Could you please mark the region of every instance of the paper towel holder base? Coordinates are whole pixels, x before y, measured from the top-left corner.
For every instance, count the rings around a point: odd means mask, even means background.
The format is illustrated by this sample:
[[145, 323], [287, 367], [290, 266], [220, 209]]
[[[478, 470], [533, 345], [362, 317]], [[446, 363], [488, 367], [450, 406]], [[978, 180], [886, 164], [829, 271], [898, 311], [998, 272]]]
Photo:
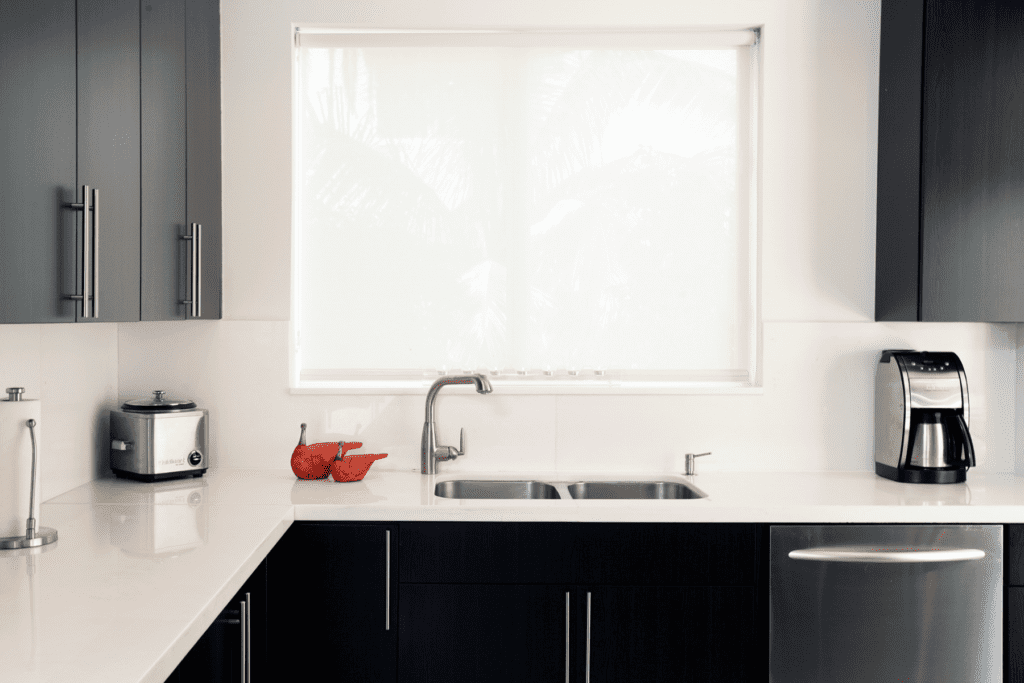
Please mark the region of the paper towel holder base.
[[31, 548], [38, 547], [52, 543], [56, 541], [58, 537], [58, 533], [55, 529], [47, 527], [40, 527], [32, 538], [25, 536], [18, 536], [4, 537], [0, 538], [0, 550]]
[[[32, 445], [32, 461], [29, 516], [26, 523], [26, 532], [25, 536], [0, 537], [0, 550], [19, 549], [40, 547], [55, 542], [58, 537], [57, 530], [47, 527], [36, 528], [36, 519], [34, 518], [36, 477], [38, 464], [35, 431], [36, 421], [30, 418], [25, 424], [29, 428]], [[18, 401], [24, 389], [17, 388], [7, 390], [11, 400]]]

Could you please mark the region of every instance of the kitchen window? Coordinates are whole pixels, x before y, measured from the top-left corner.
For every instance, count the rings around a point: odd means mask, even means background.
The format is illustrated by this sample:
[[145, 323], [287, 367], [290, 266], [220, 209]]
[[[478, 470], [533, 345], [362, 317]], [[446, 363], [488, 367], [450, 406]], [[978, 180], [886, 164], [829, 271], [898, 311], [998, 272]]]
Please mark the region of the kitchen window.
[[484, 372], [503, 390], [542, 392], [735, 390], [757, 385], [759, 337], [757, 231], [758, 31], [654, 32], [359, 31], [298, 28], [296, 32], [294, 107], [293, 387], [300, 390], [419, 391], [443, 373]]

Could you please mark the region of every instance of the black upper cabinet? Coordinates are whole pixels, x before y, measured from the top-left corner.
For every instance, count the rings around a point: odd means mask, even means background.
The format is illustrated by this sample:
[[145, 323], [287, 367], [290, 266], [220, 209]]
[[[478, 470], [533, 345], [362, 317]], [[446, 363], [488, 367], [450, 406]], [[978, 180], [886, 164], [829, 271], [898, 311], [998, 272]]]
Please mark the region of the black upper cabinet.
[[[70, 322], [77, 320], [108, 322], [221, 317], [219, 0], [45, 0], [30, 3], [0, 0], [0, 203], [0, 323]], [[201, 306], [198, 317], [186, 301], [193, 299], [193, 270], [197, 265]], [[192, 223], [202, 224], [200, 249], [192, 250]], [[87, 296], [91, 315], [86, 315], [82, 296]]]
[[185, 318], [186, 307], [178, 302], [187, 298], [188, 248], [181, 236], [186, 233], [186, 87], [185, 0], [142, 0], [141, 23], [141, 96], [142, 119], [141, 174], [141, 250], [142, 255], [141, 316], [142, 320], [171, 320]]
[[[89, 319], [104, 322], [139, 321], [139, 196], [140, 192], [139, 19], [139, 0], [78, 0], [78, 133], [77, 137], [78, 165], [77, 201], [81, 201], [82, 185], [96, 190], [91, 229], [96, 231], [89, 248], [96, 274], [86, 278], [94, 312]], [[82, 232], [80, 227], [76, 251], [80, 254]], [[80, 226], [85, 213], [76, 218]], [[77, 279], [83, 278], [79, 267]]]
[[[221, 203], [219, 5], [217, 0], [141, 0], [141, 86], [142, 120], [141, 319], [150, 321], [195, 318], [217, 319], [221, 317]], [[199, 291], [198, 316], [190, 304], [194, 289]], [[193, 248], [194, 233], [201, 235]]]
[[220, 12], [218, 0], [186, 0], [187, 150], [187, 223], [201, 226], [200, 317], [204, 319], [220, 319], [222, 315], [221, 133], [220, 66]]
[[1, 1], [0, 9], [0, 211], [0, 322], [74, 322], [77, 306], [64, 296], [75, 292], [76, 215], [63, 205], [76, 200], [76, 0], [41, 0], [37, 2]]
[[879, 113], [876, 320], [1024, 322], [1024, 149], [1024, 7], [1015, 1], [884, 0], [882, 10]]

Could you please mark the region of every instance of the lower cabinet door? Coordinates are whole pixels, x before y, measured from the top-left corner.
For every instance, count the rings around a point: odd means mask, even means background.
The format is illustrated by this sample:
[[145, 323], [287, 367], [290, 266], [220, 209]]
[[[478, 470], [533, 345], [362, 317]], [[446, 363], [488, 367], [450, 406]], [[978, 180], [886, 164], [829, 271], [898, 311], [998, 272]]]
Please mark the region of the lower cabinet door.
[[566, 681], [571, 639], [571, 610], [577, 606], [566, 602], [571, 592], [564, 587], [545, 585], [401, 584], [399, 615], [399, 680], [403, 683], [490, 683], [538, 681]]
[[361, 683], [391, 683], [395, 680], [397, 631], [396, 610], [397, 565], [394, 550], [397, 544], [396, 525], [295, 522], [271, 552], [267, 559], [268, 621], [268, 643], [271, 677], [273, 681], [357, 681]]
[[1024, 683], [1024, 587], [1014, 586], [1005, 589], [1006, 631], [1005, 639], [1006, 655], [1006, 666], [1004, 680], [1008, 683]]
[[754, 626], [754, 589], [750, 587], [643, 587], [599, 586], [579, 589], [581, 607], [577, 627], [581, 634], [577, 650], [582, 665], [581, 680], [588, 683], [667, 682], [745, 682], [753, 678], [759, 649], [756, 642]]

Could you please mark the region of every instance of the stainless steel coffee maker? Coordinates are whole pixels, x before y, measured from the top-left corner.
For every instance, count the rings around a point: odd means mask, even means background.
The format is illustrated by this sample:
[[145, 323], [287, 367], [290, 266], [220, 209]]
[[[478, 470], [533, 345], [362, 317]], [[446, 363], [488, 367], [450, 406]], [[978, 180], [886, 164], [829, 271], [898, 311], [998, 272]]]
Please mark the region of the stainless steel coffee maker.
[[959, 358], [953, 352], [920, 352], [905, 350], [885, 350], [882, 355], [876, 370], [875, 405], [875, 468], [878, 475], [895, 481], [913, 483], [964, 483], [968, 468], [975, 466], [975, 453], [969, 430], [969, 401], [966, 375]]

